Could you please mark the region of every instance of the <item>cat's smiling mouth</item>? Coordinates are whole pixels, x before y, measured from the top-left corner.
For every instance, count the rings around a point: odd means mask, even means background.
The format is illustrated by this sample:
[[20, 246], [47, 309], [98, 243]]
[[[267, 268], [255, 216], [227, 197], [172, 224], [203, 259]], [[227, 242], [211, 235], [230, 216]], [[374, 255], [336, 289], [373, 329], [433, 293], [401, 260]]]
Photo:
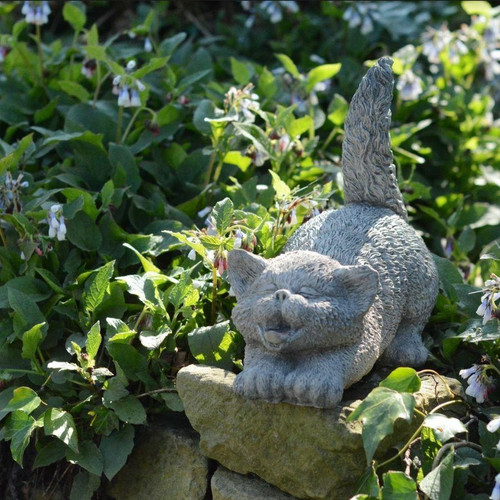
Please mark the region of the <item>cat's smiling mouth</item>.
[[273, 325], [260, 326], [260, 333], [265, 346], [271, 350], [280, 350], [289, 343], [293, 335], [292, 334], [291, 326], [284, 322], [280, 322], [279, 324]]

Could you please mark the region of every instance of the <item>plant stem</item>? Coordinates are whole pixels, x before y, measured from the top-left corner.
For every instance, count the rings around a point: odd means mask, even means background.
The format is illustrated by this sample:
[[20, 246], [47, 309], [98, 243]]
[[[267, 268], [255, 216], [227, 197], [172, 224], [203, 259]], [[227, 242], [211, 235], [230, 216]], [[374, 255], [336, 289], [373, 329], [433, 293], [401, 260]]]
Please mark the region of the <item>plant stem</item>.
[[97, 77], [97, 81], [96, 88], [94, 93], [93, 102], [93, 110], [94, 108], [95, 110], [98, 97], [102, 83], [101, 78], [101, 70], [100, 63], [98, 60], [97, 63], [96, 71]]
[[423, 422], [422, 422], [414, 433], [397, 454], [380, 464], [376, 466], [376, 470], [388, 464], [397, 458], [401, 456], [406, 452], [407, 448], [409, 448], [414, 440], [418, 437], [423, 427]]
[[117, 121], [117, 122], [116, 143], [119, 144], [120, 142], [121, 137], [121, 133], [123, 118], [123, 106], [119, 106]]
[[38, 57], [40, 76], [40, 80], [42, 87], [45, 87], [44, 82], [43, 56], [42, 50], [41, 33], [41, 27], [40, 25], [36, 25], [36, 40], [38, 52]]
[[446, 382], [440, 374], [435, 371], [431, 369], [425, 369], [418, 372], [416, 373], [419, 375], [425, 373], [430, 373], [434, 375], [439, 378], [444, 385], [448, 394], [451, 398], [455, 398], [455, 395], [451, 390], [448, 383]]
[[224, 162], [222, 156], [218, 163], [214, 173], [213, 182], [215, 184], [217, 182], [221, 172], [222, 168]]
[[209, 324], [215, 324], [216, 320], [216, 310], [217, 288], [217, 270], [214, 266], [212, 269], [212, 279], [213, 283], [212, 290], [212, 294], [211, 315], [211, 323]]
[[3, 230], [0, 225], [0, 238], [4, 247], [7, 248], [7, 241], [4, 234]]
[[143, 393], [136, 396], [138, 398], [144, 397], [157, 394], [164, 393], [176, 393], [178, 392], [176, 388], [162, 388], [160, 389], [154, 390]]
[[146, 307], [143, 307], [143, 308], [134, 325], [134, 326], [133, 330], [137, 332], [141, 322], [145, 315], [147, 311]]
[[475, 443], [467, 441], [463, 441], [456, 443], [448, 443], [442, 446], [433, 461], [432, 466], [433, 471], [439, 464], [444, 454], [450, 449], [452, 449], [454, 454], [454, 449], [464, 447], [468, 447], [480, 452], [482, 452], [482, 447]]
[[207, 172], [205, 177], [204, 188], [207, 187], [210, 181], [215, 161], [216, 155], [216, 151], [215, 151], [211, 154], [208, 167]]
[[125, 131], [121, 140], [122, 143], [125, 143], [127, 137], [130, 132], [131, 128], [137, 117], [140, 111], [141, 111], [145, 108], [140, 107], [138, 108], [137, 108], [132, 117]]
[[40, 375], [40, 373], [36, 371], [32, 370], [18, 369], [10, 368], [6, 368], [1, 370], [6, 372], [13, 373], [20, 373], [29, 374]]

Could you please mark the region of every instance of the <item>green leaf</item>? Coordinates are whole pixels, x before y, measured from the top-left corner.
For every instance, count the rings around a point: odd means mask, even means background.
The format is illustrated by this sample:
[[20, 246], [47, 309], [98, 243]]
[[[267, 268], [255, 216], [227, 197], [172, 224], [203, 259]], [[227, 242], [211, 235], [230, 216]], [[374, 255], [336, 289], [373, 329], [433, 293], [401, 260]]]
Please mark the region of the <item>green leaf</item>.
[[85, 290], [82, 295], [82, 304], [85, 310], [89, 313], [93, 313], [99, 306], [103, 300], [107, 292], [111, 278], [113, 274], [115, 261], [111, 261], [94, 271], [85, 282]]
[[300, 118], [295, 119], [288, 125], [287, 130], [291, 138], [295, 138], [301, 135], [305, 132], [309, 130], [314, 123], [312, 118], [308, 114]]
[[364, 447], [368, 463], [370, 463], [378, 446], [383, 438], [391, 434], [394, 429], [394, 424], [397, 419], [402, 419], [410, 423], [413, 416], [415, 404], [415, 399], [410, 393], [400, 393], [385, 387], [376, 387], [349, 416], [347, 421], [361, 420], [363, 424], [362, 435]]
[[79, 371], [80, 367], [76, 364], [67, 362], [52, 361], [47, 364], [47, 368], [60, 371]]
[[66, 446], [61, 440], [56, 439], [51, 441], [39, 450], [34, 463], [33, 468], [34, 469], [41, 467], [46, 467], [64, 458], [66, 451]]
[[153, 350], [159, 348], [163, 342], [172, 332], [168, 326], [164, 325], [159, 332], [156, 331], [142, 330], [139, 336], [139, 340], [144, 347], [149, 350]]
[[109, 352], [114, 361], [118, 363], [118, 364], [125, 374], [128, 379], [135, 381], [141, 380], [149, 382], [150, 378], [149, 373], [147, 359], [139, 353], [134, 347], [128, 344], [116, 343], [110, 343], [106, 346]]
[[84, 102], [88, 101], [90, 96], [89, 92], [81, 85], [75, 82], [69, 81], [59, 81], [58, 84], [62, 91], [73, 97], [76, 97], [79, 101]]
[[104, 473], [110, 481], [124, 466], [134, 446], [134, 438], [135, 432], [133, 426], [126, 424], [120, 431], [115, 431], [108, 436], [103, 437], [100, 444], [100, 448], [104, 461]]
[[282, 64], [286, 71], [287, 71], [293, 76], [299, 79], [300, 75], [300, 74], [295, 64], [291, 59], [290, 57], [285, 54], [275, 54], [275, 55], [279, 60]]
[[110, 405], [119, 400], [129, 395], [129, 392], [118, 377], [113, 377], [105, 382], [105, 390], [103, 396], [103, 404], [107, 407], [111, 407]]
[[224, 163], [225, 163], [237, 166], [242, 172], [245, 172], [251, 164], [252, 162], [251, 158], [247, 156], [242, 155], [240, 151], [236, 150], [232, 150], [234, 151], [229, 151], [225, 154], [224, 159]]
[[8, 417], [3, 428], [3, 438], [11, 441], [10, 446], [12, 457], [22, 468], [23, 457], [25, 450], [29, 443], [32, 432], [41, 425], [32, 417], [23, 411], [16, 410]]
[[328, 118], [334, 125], [339, 126], [343, 124], [345, 120], [347, 113], [349, 109], [349, 105], [346, 99], [342, 96], [338, 94], [335, 94], [333, 99], [330, 104], [328, 110]]
[[121, 420], [126, 423], [134, 424], [138, 425], [146, 423], [146, 413], [143, 406], [135, 396], [130, 395], [110, 403], [109, 407], [113, 409], [119, 418]]
[[[94, 59], [99, 62], [103, 62], [107, 63], [112, 62], [108, 58], [106, 51], [106, 47], [97, 44], [95, 45], [89, 44], [82, 47], [88, 59]], [[122, 72], [124, 68], [120, 67], [120, 72]]]
[[47, 120], [53, 116], [59, 102], [59, 95], [53, 99], [45, 106], [35, 111], [34, 116], [34, 120], [35, 124], [41, 123]]
[[467, 433], [467, 429], [461, 421], [454, 417], [448, 417], [444, 415], [436, 413], [426, 415], [423, 425], [426, 427], [433, 429], [436, 438], [442, 443], [444, 443], [456, 435], [462, 433]]
[[387, 378], [380, 382], [379, 386], [388, 388], [400, 392], [404, 392], [413, 393], [418, 391], [421, 386], [421, 381], [417, 373], [414, 369], [406, 367], [400, 367], [391, 372]]
[[432, 500], [450, 500], [453, 486], [453, 478], [454, 474], [453, 461], [454, 451], [448, 453], [438, 466], [422, 479], [422, 480], [419, 484], [419, 489], [424, 493]]
[[491, 17], [491, 12], [492, 8], [490, 3], [486, 1], [481, 1], [461, 1], [461, 5], [465, 12], [469, 15], [482, 15], [488, 18]]
[[139, 259], [142, 265], [145, 272], [151, 272], [160, 273], [161, 271], [158, 267], [153, 264], [150, 260], [145, 257], [139, 252], [131, 245], [127, 243], [123, 243], [123, 246], [133, 251]]
[[211, 216], [215, 219], [215, 223], [217, 230], [220, 235], [223, 235], [228, 228], [230, 224], [233, 217], [234, 211], [234, 207], [232, 202], [230, 198], [225, 198], [217, 203], [213, 208]]
[[167, 57], [153, 57], [149, 62], [132, 73], [132, 77], [138, 79], [142, 78], [148, 74], [152, 72], [162, 68], [166, 65], [169, 58]]
[[13, 396], [6, 407], [2, 410], [11, 412], [19, 410], [23, 412], [29, 414], [39, 407], [41, 403], [41, 399], [40, 399], [35, 391], [31, 388], [22, 386], [17, 388], [13, 390]]
[[67, 460], [72, 463], [78, 465], [92, 474], [99, 476], [101, 475], [103, 471], [104, 461], [101, 453], [98, 447], [90, 440], [80, 442], [78, 452], [68, 448], [66, 455]]
[[370, 497], [379, 498], [381, 490], [378, 477], [374, 468], [374, 463], [372, 462], [367, 469], [358, 482], [359, 488], [358, 486], [357, 493], [361, 494], [365, 494]]
[[82, 471], [77, 474], [73, 480], [72, 487], [70, 494], [69, 500], [91, 500], [95, 491], [99, 488], [101, 481], [100, 475], [91, 474], [86, 471]]
[[21, 158], [24, 153], [33, 142], [33, 132], [20, 140], [15, 148], [12, 152], [0, 159], [0, 175], [10, 168], [17, 168]]
[[65, 20], [69, 23], [76, 32], [80, 32], [83, 28], [86, 22], [86, 16], [84, 12], [76, 5], [71, 2], [65, 2], [63, 9], [63, 16]]
[[43, 334], [42, 329], [46, 322], [44, 322], [35, 325], [24, 333], [22, 339], [23, 346], [22, 347], [22, 358], [34, 360], [36, 359], [36, 352], [43, 338]]
[[457, 300], [457, 294], [453, 285], [458, 283], [463, 284], [463, 279], [457, 268], [447, 259], [434, 255], [433, 256], [434, 261], [438, 270], [441, 286], [443, 290], [449, 299], [454, 302]]
[[77, 430], [72, 415], [65, 411], [55, 408], [49, 408], [44, 414], [44, 427], [45, 435], [52, 435], [56, 437], [68, 446], [72, 450], [76, 453], [78, 453], [78, 445]]
[[232, 358], [233, 333], [229, 330], [229, 320], [215, 325], [197, 328], [188, 333], [188, 341], [191, 352], [198, 362], [226, 369], [230, 369], [233, 363]]
[[391, 471], [383, 475], [383, 481], [382, 500], [418, 500], [417, 489], [416, 483], [413, 479], [402, 472], [398, 471]]
[[102, 341], [102, 337], [100, 331], [100, 323], [98, 320], [91, 328], [88, 332], [85, 347], [87, 353], [91, 359], [95, 359]]
[[45, 322], [45, 319], [35, 302], [30, 296], [14, 288], [8, 287], [8, 298], [10, 307], [16, 312], [19, 322], [19, 329], [21, 329], [19, 335], [28, 329], [38, 324]]
[[161, 393], [160, 395], [161, 397], [164, 401], [168, 409], [178, 412], [183, 412], [184, 410], [184, 406], [182, 402], [182, 401], [177, 393]]
[[230, 58], [231, 66], [231, 71], [234, 78], [240, 85], [246, 85], [250, 80], [252, 76], [252, 72], [247, 64], [239, 61], [233, 57]]
[[278, 90], [278, 85], [275, 76], [266, 68], [264, 68], [261, 73], [258, 82], [258, 89], [266, 98], [271, 99], [275, 95]]
[[270, 170], [269, 172], [272, 178], [272, 186], [276, 194], [275, 197], [280, 200], [286, 199], [286, 198], [290, 197], [291, 191], [285, 182], [281, 180], [278, 174]]
[[316, 84], [320, 82], [333, 77], [340, 71], [341, 67], [341, 63], [336, 63], [334, 64], [326, 64], [318, 66], [309, 71], [306, 81], [306, 92], [311, 92]]
[[136, 160], [128, 147], [111, 143], [109, 147], [109, 159], [115, 171], [124, 168], [126, 184], [131, 191], [135, 193], [139, 188], [142, 182]]
[[0, 392], [0, 422], [9, 412], [10, 411], [5, 409], [12, 398], [13, 397], [13, 393], [14, 387], [10, 387]]
[[85, 212], [78, 212], [67, 226], [67, 239], [73, 244], [82, 250], [90, 252], [96, 251], [101, 246], [102, 240], [102, 236], [98, 228], [92, 219]]
[[[211, 101], [207, 99], [200, 100], [200, 102], [194, 113], [193, 118], [193, 123], [196, 128], [200, 132], [205, 135], [209, 135], [212, 129], [210, 123], [205, 120], [205, 118], [211, 119], [215, 118], [215, 106]], [[1, 174], [1, 168], [0, 171]]]

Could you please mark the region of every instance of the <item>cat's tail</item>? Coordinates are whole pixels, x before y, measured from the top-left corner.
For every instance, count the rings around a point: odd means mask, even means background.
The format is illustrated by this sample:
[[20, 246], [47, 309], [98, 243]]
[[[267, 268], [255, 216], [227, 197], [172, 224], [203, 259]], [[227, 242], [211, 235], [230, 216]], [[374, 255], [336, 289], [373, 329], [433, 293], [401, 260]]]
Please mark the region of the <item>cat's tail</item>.
[[351, 102], [350, 107], [345, 123], [345, 137], [343, 145], [342, 158], [345, 203], [362, 203], [389, 208], [406, 220], [407, 214], [395, 174], [389, 134], [393, 88], [392, 58], [382, 57], [367, 73], [362, 80]]

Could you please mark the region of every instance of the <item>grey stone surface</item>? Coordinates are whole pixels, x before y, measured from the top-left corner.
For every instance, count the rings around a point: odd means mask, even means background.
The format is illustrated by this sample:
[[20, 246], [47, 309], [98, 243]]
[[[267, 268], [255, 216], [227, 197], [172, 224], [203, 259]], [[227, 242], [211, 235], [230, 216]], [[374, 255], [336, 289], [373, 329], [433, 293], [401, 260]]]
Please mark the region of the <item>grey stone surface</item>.
[[134, 449], [126, 465], [113, 480], [108, 490], [108, 494], [117, 500], [201, 500], [205, 497], [208, 487], [208, 460], [201, 454], [199, 446], [199, 438], [194, 432], [161, 424], [155, 424], [142, 430], [140, 434], [136, 436]]
[[382, 58], [364, 77], [352, 101], [346, 124], [346, 137], [343, 150], [346, 206], [338, 210], [325, 212], [300, 227], [288, 242], [282, 255], [266, 260], [242, 250], [232, 250], [228, 256], [228, 277], [237, 298], [237, 304], [233, 311], [233, 320], [246, 342], [244, 369], [233, 384], [236, 393], [247, 398], [332, 409], [342, 399], [343, 391], [368, 373], [379, 358], [385, 365], [418, 366], [424, 363], [428, 354], [421, 340], [421, 333], [431, 313], [438, 292], [438, 274], [433, 260], [422, 239], [406, 221], [406, 213], [394, 174], [389, 134], [393, 81], [390, 58]]
[[[180, 370], [177, 379], [177, 387], [185, 408], [186, 414], [195, 430], [200, 433], [200, 447], [203, 454], [216, 460], [225, 467], [241, 474], [254, 473], [267, 482], [298, 498], [339, 500], [348, 499], [354, 494], [356, 482], [365, 470], [366, 464], [361, 435], [361, 426], [360, 422], [346, 423], [346, 417], [361, 401], [346, 401], [332, 409], [318, 409], [286, 404], [272, 404], [240, 397], [232, 390], [235, 374], [220, 369], [197, 365], [191, 365]], [[428, 409], [448, 399], [444, 386], [438, 379], [426, 378], [417, 399], [419, 407]], [[397, 428], [397, 440], [405, 440], [410, 436], [413, 429], [402, 422]], [[387, 439], [382, 445], [382, 452], [395, 443]], [[455, 380], [453, 390], [460, 391], [462, 386]], [[356, 396], [364, 397], [369, 390]]]
[[228, 470], [223, 467], [219, 467], [211, 478], [211, 490], [213, 500], [293, 500], [293, 497], [272, 486], [258, 478], [254, 477], [244, 476]]

